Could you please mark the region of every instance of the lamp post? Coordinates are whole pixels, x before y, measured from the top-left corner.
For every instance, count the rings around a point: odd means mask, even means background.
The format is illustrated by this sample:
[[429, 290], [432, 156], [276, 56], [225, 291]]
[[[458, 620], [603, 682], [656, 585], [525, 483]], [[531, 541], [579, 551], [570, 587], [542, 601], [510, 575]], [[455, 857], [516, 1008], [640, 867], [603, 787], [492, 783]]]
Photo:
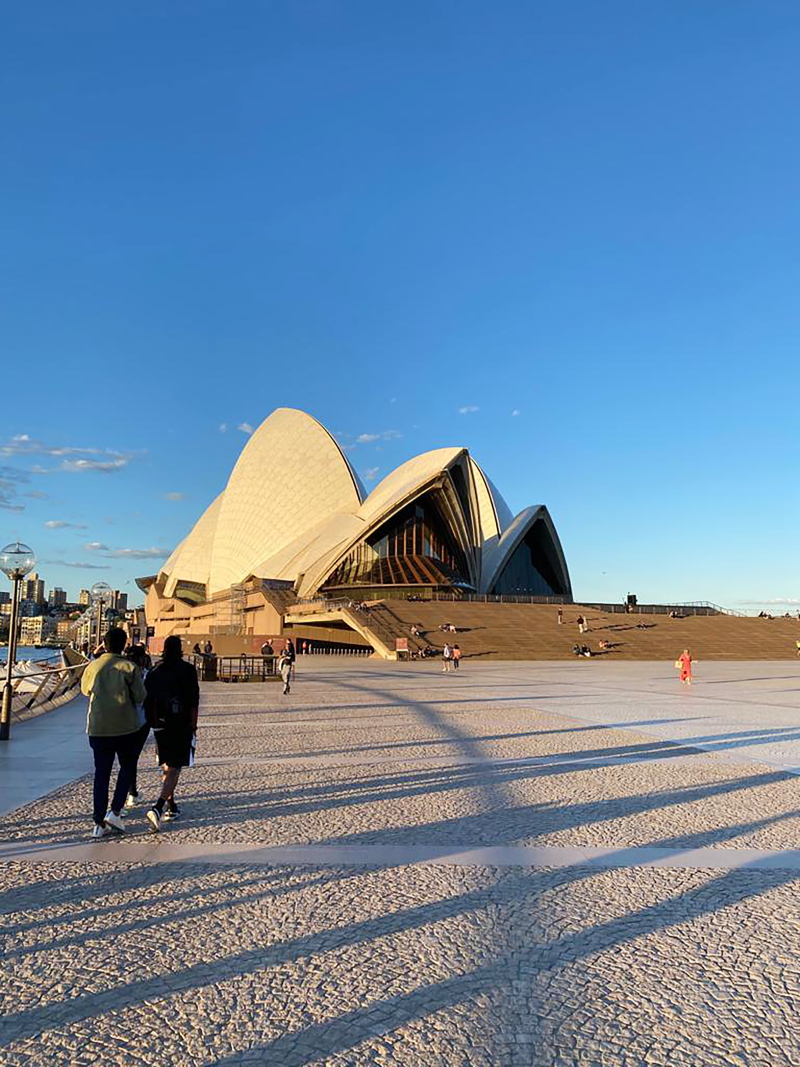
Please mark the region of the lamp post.
[[96, 607], [97, 633], [97, 639], [96, 644], [92, 647], [91, 636], [91, 624], [90, 627], [90, 650], [100, 644], [103, 618], [103, 608], [105, 604], [110, 604], [113, 598], [113, 592], [110, 586], [105, 581], [99, 581], [92, 586], [90, 592], [92, 600]]
[[13, 583], [12, 601], [7, 652], [6, 677], [2, 693], [2, 709], [0, 713], [0, 741], [10, 740], [11, 705], [13, 692], [12, 679], [12, 672], [16, 659], [18, 618], [20, 585], [21, 581], [35, 567], [35, 557], [33, 551], [26, 545], [16, 541], [0, 550], [0, 568]]

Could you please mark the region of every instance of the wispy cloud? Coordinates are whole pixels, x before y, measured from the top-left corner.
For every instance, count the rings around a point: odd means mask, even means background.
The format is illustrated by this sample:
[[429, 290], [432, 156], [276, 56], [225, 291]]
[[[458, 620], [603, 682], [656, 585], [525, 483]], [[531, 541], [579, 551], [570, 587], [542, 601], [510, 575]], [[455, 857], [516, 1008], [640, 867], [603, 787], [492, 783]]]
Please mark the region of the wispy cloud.
[[747, 606], [784, 606], [795, 607], [800, 606], [800, 598], [794, 597], [778, 597], [761, 600], [741, 600], [734, 602], [738, 605]]
[[237, 429], [247, 435], [251, 435], [254, 431], [253, 426], [247, 422], [243, 422], [237, 425]]
[[103, 473], [114, 473], [127, 466], [130, 461], [130, 457], [121, 457], [117, 459], [104, 461], [98, 460], [79, 459], [75, 460], [64, 460], [58, 469], [71, 473], [81, 473], [93, 471]]
[[117, 549], [102, 553], [105, 558], [114, 559], [164, 559], [169, 555], [171, 550], [167, 549], [153, 547], [146, 549], [139, 549], [127, 548]]
[[155, 547], [137, 549], [135, 548], [119, 548], [113, 549], [101, 542], [89, 542], [84, 544], [84, 550], [91, 552], [96, 552], [108, 559], [164, 559], [169, 555], [171, 550]]
[[373, 433], [363, 433], [357, 436], [356, 442], [360, 444], [372, 443], [381, 440], [393, 440], [402, 438], [403, 434], [396, 430], [391, 429]]
[[366, 481], [374, 481], [380, 471], [380, 467], [372, 467], [365, 470], [364, 477]]
[[479, 406], [475, 405], [466, 405], [459, 408], [457, 412], [461, 415], [464, 415], [476, 412], [480, 410]]
[[15, 512], [21, 512], [25, 510], [25, 506], [17, 502], [16, 498], [16, 494], [14, 490], [8, 490], [0, 486], [0, 509]]
[[19, 485], [28, 481], [27, 474], [8, 466], [0, 466], [0, 509], [16, 512], [22, 512], [25, 508], [24, 504], [19, 502]]
[[220, 433], [226, 433], [228, 429], [228, 424], [223, 422], [223, 423], [219, 424], [218, 429]]
[[47, 565], [62, 566], [66, 567], [90, 570], [110, 570], [109, 565], [92, 563], [87, 561], [69, 561], [58, 559], [44, 559], [40, 562]]
[[520, 415], [521, 413], [519, 409], [513, 409], [511, 412], [511, 417], [516, 417]]
[[[132, 460], [134, 454], [106, 448], [50, 445], [33, 438], [27, 434], [18, 434], [0, 446], [0, 454], [11, 456], [47, 456], [62, 459], [62, 463], [56, 468], [46, 468], [38, 465], [32, 468], [32, 473], [41, 474], [62, 471], [76, 473], [95, 471], [110, 473], [123, 468]], [[100, 457], [95, 459], [88, 459], [84, 457]]]
[[45, 500], [49, 499], [49, 494], [45, 492], [39, 491], [31, 491], [22, 495], [29, 498], [41, 500]]
[[87, 529], [86, 524], [76, 524], [61, 520], [50, 520], [43, 523], [43, 526], [48, 529], [54, 530], [59, 529], [72, 529], [83, 530]]
[[179, 501], [187, 499], [187, 495], [181, 492], [170, 492], [163, 494], [163, 499], [171, 501]]

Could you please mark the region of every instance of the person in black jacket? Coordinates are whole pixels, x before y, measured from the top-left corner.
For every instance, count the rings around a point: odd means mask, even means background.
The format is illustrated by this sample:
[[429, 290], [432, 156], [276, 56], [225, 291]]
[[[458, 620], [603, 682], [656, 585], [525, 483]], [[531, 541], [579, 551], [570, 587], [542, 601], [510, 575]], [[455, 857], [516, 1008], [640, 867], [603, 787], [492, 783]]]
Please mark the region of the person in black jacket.
[[165, 640], [161, 661], [147, 675], [145, 682], [146, 693], [145, 708], [147, 719], [153, 730], [163, 775], [162, 789], [159, 797], [147, 813], [147, 818], [154, 830], [159, 831], [162, 819], [169, 820], [179, 817], [180, 811], [175, 803], [174, 794], [182, 766], [193, 766], [199, 703], [199, 685], [195, 667], [183, 659], [181, 637], [171, 636]]

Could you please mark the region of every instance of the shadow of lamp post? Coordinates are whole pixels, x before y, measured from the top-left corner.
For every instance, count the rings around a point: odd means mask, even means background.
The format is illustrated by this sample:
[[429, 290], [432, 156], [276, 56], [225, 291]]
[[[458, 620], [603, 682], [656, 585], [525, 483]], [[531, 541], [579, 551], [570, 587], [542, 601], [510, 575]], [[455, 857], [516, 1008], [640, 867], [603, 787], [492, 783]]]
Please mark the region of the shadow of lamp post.
[[6, 675], [2, 693], [2, 709], [0, 713], [0, 741], [9, 740], [12, 698], [13, 694], [12, 672], [16, 659], [18, 628], [18, 620], [21, 580], [35, 567], [35, 557], [33, 551], [26, 545], [20, 542], [15, 542], [4, 547], [0, 552], [0, 568], [13, 583], [13, 588], [7, 652]]

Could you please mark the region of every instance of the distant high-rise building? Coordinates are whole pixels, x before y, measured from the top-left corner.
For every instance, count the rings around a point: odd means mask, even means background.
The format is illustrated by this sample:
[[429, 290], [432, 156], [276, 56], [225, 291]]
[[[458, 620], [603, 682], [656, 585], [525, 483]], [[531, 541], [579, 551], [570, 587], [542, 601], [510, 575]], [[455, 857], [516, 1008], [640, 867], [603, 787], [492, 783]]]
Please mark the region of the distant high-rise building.
[[91, 602], [91, 594], [89, 590], [85, 589], [81, 589], [79, 593], [78, 603], [82, 606], [88, 606]]
[[32, 572], [27, 577], [23, 579], [20, 585], [20, 599], [31, 601], [37, 604], [41, 604], [46, 603], [45, 592], [45, 585], [44, 580], [40, 579], [37, 572]]
[[116, 610], [123, 613], [127, 610], [127, 606], [128, 594], [118, 591], [114, 591], [114, 598], [113, 605]]
[[48, 617], [42, 615], [33, 617], [23, 617], [20, 621], [19, 642], [23, 645], [30, 645], [39, 644], [55, 635], [56, 626], [55, 621]]
[[10, 602], [10, 592], [3, 590], [0, 593], [0, 605], [9, 604]]
[[62, 606], [67, 603], [67, 592], [59, 587], [55, 587], [50, 592], [48, 598], [48, 603], [51, 608]]

